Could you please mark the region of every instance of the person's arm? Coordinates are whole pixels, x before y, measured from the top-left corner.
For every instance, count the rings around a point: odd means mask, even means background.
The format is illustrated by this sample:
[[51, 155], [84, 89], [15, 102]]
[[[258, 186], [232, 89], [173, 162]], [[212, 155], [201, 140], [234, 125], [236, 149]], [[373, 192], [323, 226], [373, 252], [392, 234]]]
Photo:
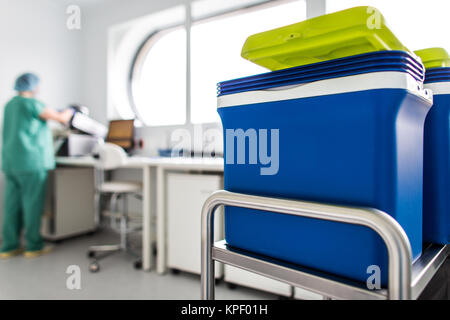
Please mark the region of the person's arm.
[[69, 109], [64, 110], [60, 112], [47, 107], [45, 107], [39, 115], [40, 118], [44, 120], [52, 120], [57, 121], [63, 124], [67, 124], [70, 120], [73, 114], [73, 110]]

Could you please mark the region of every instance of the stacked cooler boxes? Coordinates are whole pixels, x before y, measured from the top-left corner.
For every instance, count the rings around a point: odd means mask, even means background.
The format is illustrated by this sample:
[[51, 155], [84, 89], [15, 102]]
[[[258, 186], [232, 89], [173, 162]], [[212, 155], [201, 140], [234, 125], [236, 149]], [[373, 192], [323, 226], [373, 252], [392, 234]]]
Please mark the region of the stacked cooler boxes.
[[425, 128], [424, 181], [424, 213], [423, 231], [424, 241], [433, 243], [446, 244], [450, 243], [450, 57], [444, 49], [438, 48], [432, 48], [418, 51], [416, 53], [421, 56], [424, 63], [427, 69], [426, 73], [425, 86], [433, 92], [434, 100], [433, 106], [430, 111], [426, 119]]
[[[223, 124], [225, 141], [225, 189], [233, 192], [344, 205], [376, 208], [389, 214], [403, 227], [410, 241], [414, 260], [421, 255], [422, 243], [423, 138], [425, 118], [432, 103], [431, 93], [423, 89], [424, 67], [416, 56], [407, 52], [395, 38], [388, 43], [399, 50], [383, 51], [370, 45], [383, 43], [383, 36], [392, 36], [384, 25], [367, 36], [367, 43], [361, 41], [361, 32], [354, 32], [348, 21], [358, 25], [366, 33], [366, 9], [355, 8], [361, 19], [346, 19], [353, 16], [344, 11], [332, 17], [345, 18], [346, 29], [340, 43], [343, 47], [349, 43], [354, 46], [347, 50], [322, 49], [325, 37], [320, 38], [316, 32], [327, 16], [279, 29], [288, 35], [273, 31], [266, 32], [275, 40], [266, 40], [263, 34], [250, 37], [243, 51], [252, 53], [245, 58], [278, 71], [218, 83], [218, 110]], [[382, 240], [372, 231], [364, 227], [238, 208], [227, 207], [225, 211], [225, 238], [229, 245], [260, 254], [364, 282], [368, 279], [368, 267], [375, 265], [380, 267], [383, 285], [387, 283], [387, 250]], [[289, 54], [296, 56], [297, 67], [282, 69], [290, 61]], [[296, 46], [291, 45], [291, 38], [304, 40]], [[302, 59], [309, 54], [317, 59]], [[307, 34], [316, 40], [307, 41]], [[331, 43], [337, 47], [338, 40]], [[283, 41], [290, 43], [283, 47]]]
[[[401, 52], [380, 53], [380, 60], [398, 58], [397, 66], [385, 67], [353, 75], [346, 71], [334, 74], [325, 79], [322, 74], [317, 82], [308, 70], [309, 82], [304, 82], [302, 76], [292, 76], [293, 69], [278, 72], [279, 81], [274, 81], [272, 72], [253, 79], [240, 79], [239, 84], [226, 82], [219, 85], [219, 111], [227, 140], [227, 130], [278, 129], [279, 139], [278, 172], [272, 175], [261, 175], [261, 168], [265, 165], [225, 163], [225, 190], [252, 194], [376, 208], [388, 213], [400, 223], [408, 235], [415, 259], [420, 256], [422, 245], [422, 184], [423, 124], [432, 100], [421, 88], [422, 71], [412, 71], [420, 68], [418, 63]], [[373, 264], [381, 267], [384, 282], [387, 278], [387, 252], [381, 239], [373, 232], [363, 227], [282, 215], [267, 212], [259, 213], [240, 208], [226, 208], [225, 227], [227, 244], [240, 248], [359, 280], [367, 280], [367, 268]], [[354, 57], [355, 61], [363, 60], [365, 55]], [[296, 70], [302, 75], [302, 66]], [[230, 150], [226, 146], [225, 157]], [[247, 160], [250, 149], [246, 148]]]

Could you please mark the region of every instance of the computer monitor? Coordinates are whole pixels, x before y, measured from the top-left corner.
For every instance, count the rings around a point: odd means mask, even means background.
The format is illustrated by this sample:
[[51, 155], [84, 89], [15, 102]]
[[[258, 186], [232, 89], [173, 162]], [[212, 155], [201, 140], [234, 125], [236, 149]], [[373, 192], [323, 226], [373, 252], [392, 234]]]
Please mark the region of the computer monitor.
[[123, 148], [128, 151], [133, 148], [134, 144], [134, 120], [114, 120], [109, 122], [109, 128], [106, 140], [106, 142], [112, 143], [117, 145]]

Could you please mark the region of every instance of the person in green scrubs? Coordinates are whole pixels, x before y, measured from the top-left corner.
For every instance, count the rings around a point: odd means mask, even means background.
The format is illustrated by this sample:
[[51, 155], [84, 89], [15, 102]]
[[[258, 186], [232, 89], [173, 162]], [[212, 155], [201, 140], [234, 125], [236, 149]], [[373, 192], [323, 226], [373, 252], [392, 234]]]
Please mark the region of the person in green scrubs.
[[2, 235], [3, 241], [0, 253], [0, 258], [7, 258], [23, 253], [20, 241], [23, 228], [26, 243], [25, 252], [25, 257], [33, 257], [41, 255], [47, 251], [40, 233], [41, 217], [44, 209], [47, 178], [47, 172], [55, 167], [52, 134], [47, 125], [47, 120], [54, 120], [64, 124], [69, 123], [74, 111], [68, 109], [62, 112], [58, 112], [47, 107], [40, 101], [35, 98], [38, 91], [39, 79], [35, 74], [27, 73], [17, 78], [14, 89], [19, 93], [7, 103], [4, 109], [2, 156], [2, 169], [4, 173], [6, 184], [4, 196], [3, 225]]

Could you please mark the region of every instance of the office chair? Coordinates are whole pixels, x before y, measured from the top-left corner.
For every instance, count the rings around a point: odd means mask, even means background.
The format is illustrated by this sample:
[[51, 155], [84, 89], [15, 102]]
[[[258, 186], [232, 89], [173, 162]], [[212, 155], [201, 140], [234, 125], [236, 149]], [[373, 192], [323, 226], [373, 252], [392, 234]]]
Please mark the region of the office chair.
[[[121, 147], [110, 143], [105, 143], [98, 146], [98, 153], [99, 157], [96, 167], [98, 173], [95, 184], [96, 190], [96, 201], [98, 208], [98, 223], [102, 212], [100, 205], [100, 199], [101, 195], [111, 195], [111, 209], [115, 211], [109, 215], [111, 228], [119, 232], [120, 238], [120, 243], [111, 245], [103, 245], [91, 246], [88, 250], [88, 257], [93, 259], [89, 267], [90, 272], [98, 272], [100, 269], [99, 260], [113, 253], [121, 251], [131, 253], [137, 256], [131, 249], [128, 239], [128, 235], [140, 228], [129, 228], [129, 221], [127, 197], [131, 195], [139, 196], [142, 191], [142, 184], [137, 182], [115, 181], [105, 181], [105, 172], [119, 168], [127, 162], [127, 155]], [[118, 199], [122, 199], [123, 208], [119, 213], [118, 206]], [[141, 264], [140, 258], [135, 263], [135, 268], [140, 268]]]

